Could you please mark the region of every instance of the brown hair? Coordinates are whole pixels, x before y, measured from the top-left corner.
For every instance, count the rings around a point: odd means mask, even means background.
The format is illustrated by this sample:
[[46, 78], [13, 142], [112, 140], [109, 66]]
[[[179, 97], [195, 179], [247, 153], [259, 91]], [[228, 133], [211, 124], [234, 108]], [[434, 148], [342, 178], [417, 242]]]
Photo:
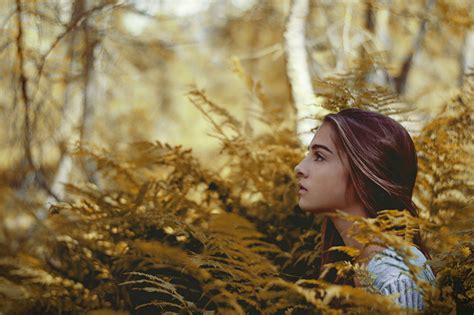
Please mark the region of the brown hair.
[[[399, 123], [393, 119], [376, 112], [354, 108], [342, 110], [335, 114], [327, 114], [322, 121], [332, 125], [335, 136], [335, 145], [339, 151], [343, 150], [347, 156], [350, 168], [350, 180], [358, 197], [367, 210], [370, 217], [376, 217], [378, 211], [389, 209], [408, 210], [412, 216], [418, 217], [417, 207], [412, 200], [412, 195], [418, 170], [416, 150], [412, 139], [406, 129]], [[344, 245], [343, 240], [329, 218], [325, 216], [323, 220], [322, 233], [322, 247], [321, 268], [327, 263], [338, 261], [347, 256], [336, 251], [327, 252], [330, 247]], [[421, 237], [420, 233], [416, 232], [413, 242], [423, 253], [427, 258], [432, 259]], [[325, 280], [337, 283], [348, 283], [335, 278], [335, 272], [329, 272]]]

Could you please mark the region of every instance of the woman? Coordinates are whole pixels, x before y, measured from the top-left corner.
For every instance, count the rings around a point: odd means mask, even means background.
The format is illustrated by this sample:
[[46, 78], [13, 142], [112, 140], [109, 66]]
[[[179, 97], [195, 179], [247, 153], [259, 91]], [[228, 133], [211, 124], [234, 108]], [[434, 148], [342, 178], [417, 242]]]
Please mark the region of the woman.
[[[338, 209], [353, 215], [374, 218], [380, 210], [392, 209], [407, 210], [414, 216], [418, 216], [416, 207], [411, 200], [417, 173], [417, 157], [413, 142], [407, 131], [396, 121], [379, 113], [353, 108], [343, 110], [338, 113], [325, 116], [322, 124], [317, 130], [308, 148], [310, 152], [295, 168], [299, 181], [299, 205], [302, 210], [317, 213], [333, 212]], [[321, 265], [343, 259], [344, 256], [336, 251], [327, 251], [330, 247], [343, 245], [358, 248], [360, 253], [356, 260], [367, 261], [368, 270], [375, 276], [374, 286], [383, 294], [401, 293], [396, 302], [405, 307], [423, 309], [423, 299], [421, 293], [417, 291], [414, 281], [404, 273], [408, 268], [391, 247], [387, 248], [371, 245], [365, 248], [346, 233], [353, 223], [332, 216], [324, 218], [322, 227], [323, 251]], [[423, 267], [427, 257], [431, 259], [429, 253], [417, 231], [413, 240], [414, 245], [410, 249], [417, 257], [411, 262]], [[427, 264], [418, 276], [434, 284], [435, 276]], [[327, 280], [336, 283], [349, 283], [359, 287], [359, 282], [336, 279], [334, 273], [329, 273]]]

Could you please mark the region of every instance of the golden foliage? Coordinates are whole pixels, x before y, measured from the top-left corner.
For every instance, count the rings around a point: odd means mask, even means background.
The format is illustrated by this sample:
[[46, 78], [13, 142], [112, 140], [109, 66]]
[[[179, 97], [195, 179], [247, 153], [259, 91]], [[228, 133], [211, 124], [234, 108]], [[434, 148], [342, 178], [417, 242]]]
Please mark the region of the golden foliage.
[[[105, 314], [112, 312], [141, 312], [203, 314], [299, 314], [303, 313], [324, 314], [398, 313], [402, 311], [390, 298], [376, 293], [364, 265], [349, 260], [328, 264], [320, 275], [320, 219], [303, 212], [295, 204], [296, 185], [292, 166], [304, 156], [291, 130], [278, 129], [259, 135], [253, 135], [227, 111], [210, 100], [203, 91], [192, 90], [188, 96], [209, 120], [222, 144], [222, 153], [229, 157], [226, 172], [216, 173], [202, 166], [190, 151], [157, 142], [139, 142], [113, 152], [83, 147], [78, 148], [77, 154], [95, 161], [102, 178], [101, 187], [91, 184], [67, 185], [70, 201], [53, 205], [48, 219], [34, 231], [30, 240], [24, 246], [12, 248], [17, 236], [3, 232], [0, 280], [1, 309], [7, 313], [58, 312]], [[427, 126], [416, 139], [420, 154], [420, 173], [416, 196], [423, 215], [419, 218], [412, 218], [407, 211], [384, 210], [375, 218], [354, 217], [340, 211], [333, 214], [356, 222], [350, 232], [363, 245], [376, 244], [391, 246], [402, 256], [411, 276], [424, 291], [426, 313], [435, 312], [447, 313], [456, 308], [463, 310], [473, 306], [472, 208], [468, 196], [472, 191], [467, 156], [472, 144], [470, 119], [472, 99], [472, 85], [466, 84], [466, 90], [449, 105], [458, 109], [450, 116], [440, 116]], [[434, 287], [414, 277], [418, 269], [410, 263], [410, 253], [407, 249], [418, 229], [424, 231], [433, 253], [432, 265], [437, 274], [438, 287]], [[361, 95], [355, 96], [350, 88], [333, 103], [379, 104], [378, 110], [394, 101], [389, 97], [384, 101], [384, 91], [369, 91], [360, 86]], [[353, 274], [362, 280], [363, 287], [330, 284], [320, 280], [330, 268], [336, 268], [338, 274], [349, 277]], [[346, 245], [331, 248], [356, 258], [359, 251]], [[327, 81], [343, 91], [343, 81]], [[447, 194], [452, 188], [460, 192]]]
[[[435, 252], [432, 264], [438, 271], [438, 278], [440, 286], [443, 290], [444, 299], [454, 298], [459, 310], [472, 309], [474, 295], [473, 286], [472, 267], [474, 260], [472, 253], [474, 247], [473, 236], [474, 210], [472, 196], [474, 191], [473, 178], [473, 138], [474, 130], [472, 122], [474, 99], [474, 82], [469, 74], [465, 79], [463, 86], [446, 105], [444, 109], [438, 117], [429, 123], [415, 140], [419, 157], [419, 171], [418, 184], [415, 191], [415, 201], [420, 209], [421, 215], [427, 219], [424, 229], [429, 247]], [[442, 307], [442, 303], [435, 303], [436, 307]]]
[[315, 86], [319, 95], [324, 96], [325, 100], [323, 107], [333, 112], [337, 112], [346, 108], [363, 108], [361, 109], [376, 111], [388, 116], [404, 114], [413, 111], [414, 107], [401, 101], [398, 95], [392, 91], [389, 87], [378, 85], [367, 80], [368, 76], [372, 75], [377, 68], [374, 61], [364, 60], [362, 59], [354, 64], [353, 68], [344, 72], [338, 73], [319, 80], [315, 80]]

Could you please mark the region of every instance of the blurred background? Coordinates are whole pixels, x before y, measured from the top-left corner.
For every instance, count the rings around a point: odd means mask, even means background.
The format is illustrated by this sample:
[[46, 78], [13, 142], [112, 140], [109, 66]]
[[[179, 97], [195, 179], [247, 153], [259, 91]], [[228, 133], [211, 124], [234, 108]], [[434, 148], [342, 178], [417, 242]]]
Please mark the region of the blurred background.
[[0, 157], [0, 180], [3, 187], [21, 198], [36, 200], [63, 200], [62, 183], [88, 180], [94, 182], [94, 164], [70, 157], [78, 142], [112, 150], [131, 142], [142, 140], [158, 140], [192, 149], [194, 154], [209, 168], [219, 168], [219, 142], [209, 135], [210, 124], [188, 98], [188, 91], [201, 88], [212, 101], [225, 108], [237, 119], [259, 131], [257, 118], [266, 116], [254, 92], [264, 94], [268, 102], [265, 109], [281, 113], [279, 125], [292, 130], [300, 136], [302, 147], [311, 139], [300, 134], [313, 124], [302, 125], [301, 116], [318, 113], [307, 106], [318, 102], [320, 91], [312, 82], [349, 70], [363, 57], [376, 66], [369, 80], [394, 92], [401, 102], [415, 107], [406, 124], [413, 134], [438, 113], [462, 83], [463, 76], [473, 64], [474, 55], [473, 4], [471, 0], [384, 0], [312, 1], [268, 0], [139, 0], [133, 1], [99, 0], [17, 1], [5, 0], [0, 2], [1, 33], [0, 40], [0, 120], [2, 125]]

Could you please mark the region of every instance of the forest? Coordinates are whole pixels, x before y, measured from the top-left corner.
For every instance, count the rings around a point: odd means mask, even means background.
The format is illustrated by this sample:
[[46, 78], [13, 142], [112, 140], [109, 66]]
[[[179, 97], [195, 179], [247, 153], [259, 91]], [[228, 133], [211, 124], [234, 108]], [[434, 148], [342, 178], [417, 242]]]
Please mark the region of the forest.
[[[383, 296], [374, 291], [366, 267], [355, 262], [357, 251], [347, 245], [330, 249], [347, 255], [346, 260], [321, 267], [321, 216], [303, 211], [298, 205], [298, 183], [294, 168], [305, 156], [312, 136], [326, 114], [352, 107], [379, 112], [400, 122], [410, 133], [417, 150], [418, 170], [413, 198], [420, 217], [386, 208], [377, 218], [351, 218], [360, 228], [357, 241], [369, 245], [372, 234], [401, 253], [418, 230], [431, 253], [429, 263], [436, 275], [436, 287], [415, 279], [423, 291], [424, 308], [419, 314], [474, 314], [473, 110], [474, 106], [474, 2], [468, 0], [5, 0], [0, 1], [0, 120], [3, 127], [0, 136], [0, 314], [207, 314], [405, 314], [391, 296]], [[331, 271], [345, 277], [360, 277], [368, 285], [357, 287], [327, 282], [322, 277]], [[418, 269], [407, 262], [412, 276]]]

